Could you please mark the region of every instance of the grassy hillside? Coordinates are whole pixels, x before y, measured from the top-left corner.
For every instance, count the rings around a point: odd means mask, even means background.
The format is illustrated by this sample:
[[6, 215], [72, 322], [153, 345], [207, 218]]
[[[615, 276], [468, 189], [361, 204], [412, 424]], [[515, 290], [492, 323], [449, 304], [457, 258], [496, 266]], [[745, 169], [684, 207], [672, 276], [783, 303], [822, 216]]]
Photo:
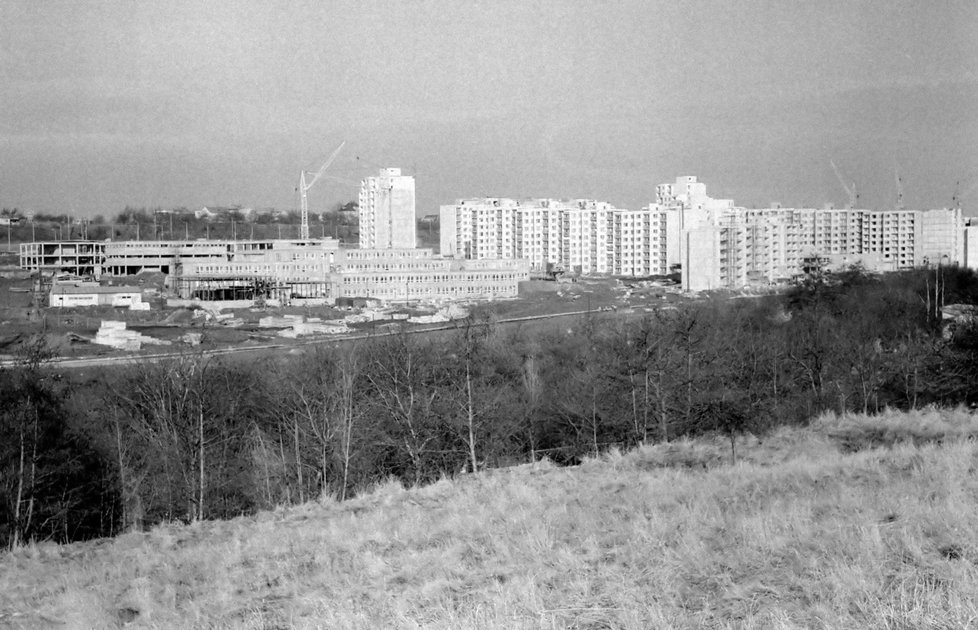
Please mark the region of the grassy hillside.
[[410, 491], [393, 482], [346, 503], [324, 502], [229, 521], [167, 526], [114, 539], [66, 546], [38, 544], [0, 555], [0, 627], [411, 628], [962, 628], [978, 624], [978, 475], [978, 421], [968, 413], [930, 411], [907, 416], [824, 418], [807, 429], [783, 429], [761, 441], [745, 438], [738, 447], [738, 464], [729, 465], [729, 443], [721, 440], [671, 443], [603, 457], [574, 468], [558, 468], [546, 463], [458, 478]]

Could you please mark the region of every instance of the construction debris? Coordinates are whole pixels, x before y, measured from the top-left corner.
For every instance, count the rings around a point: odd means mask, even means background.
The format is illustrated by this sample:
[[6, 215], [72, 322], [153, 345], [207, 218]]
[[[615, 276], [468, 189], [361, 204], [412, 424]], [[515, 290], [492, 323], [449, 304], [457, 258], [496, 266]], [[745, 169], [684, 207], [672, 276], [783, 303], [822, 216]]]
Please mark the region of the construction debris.
[[196, 332], [189, 332], [179, 337], [178, 340], [191, 346], [197, 346], [201, 344], [202, 340], [202, 333]]
[[469, 315], [468, 311], [464, 308], [456, 304], [450, 304], [444, 308], [440, 309], [435, 313], [430, 315], [419, 315], [411, 317], [407, 320], [411, 323], [419, 323], [423, 324], [434, 323], [443, 323], [458, 319], [463, 319]]
[[277, 333], [280, 337], [295, 338], [303, 335], [318, 334], [342, 334], [350, 331], [345, 325], [339, 325], [335, 323], [317, 322], [295, 322], [291, 328], [283, 329]]
[[95, 337], [93, 343], [112, 347], [116, 349], [128, 351], [139, 351], [142, 344], [170, 345], [169, 341], [156, 339], [131, 330], [126, 330], [126, 322], [122, 321], [103, 320]]

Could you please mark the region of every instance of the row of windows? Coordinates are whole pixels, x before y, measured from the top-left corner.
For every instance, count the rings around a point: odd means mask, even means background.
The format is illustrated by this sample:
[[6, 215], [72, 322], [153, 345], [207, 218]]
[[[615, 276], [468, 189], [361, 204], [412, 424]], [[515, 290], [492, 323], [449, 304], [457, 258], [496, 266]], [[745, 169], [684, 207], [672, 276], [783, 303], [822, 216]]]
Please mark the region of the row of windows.
[[412, 288], [408, 292], [404, 288], [394, 287], [378, 287], [366, 284], [359, 286], [345, 286], [344, 294], [363, 294], [378, 297], [396, 298], [401, 297], [413, 297], [437, 295], [448, 296], [478, 296], [487, 294], [500, 295], [516, 295], [518, 291], [517, 285], [513, 283], [504, 285], [477, 285], [473, 284], [461, 285], [443, 285]]

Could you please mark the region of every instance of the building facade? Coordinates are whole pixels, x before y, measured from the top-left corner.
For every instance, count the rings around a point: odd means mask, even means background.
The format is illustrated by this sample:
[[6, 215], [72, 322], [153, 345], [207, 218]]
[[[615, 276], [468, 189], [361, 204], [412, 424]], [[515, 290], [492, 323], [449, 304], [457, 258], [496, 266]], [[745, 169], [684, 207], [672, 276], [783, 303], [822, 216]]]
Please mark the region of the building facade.
[[105, 242], [97, 241], [55, 241], [51, 242], [41, 242], [21, 243], [19, 250], [19, 265], [21, 269], [39, 272], [46, 275], [62, 272], [78, 276], [100, 276], [105, 262]]
[[970, 269], [978, 270], [978, 221], [973, 217], [966, 219], [962, 245], [963, 251], [963, 256], [962, 265]]
[[385, 168], [380, 170], [379, 175], [365, 178], [361, 183], [359, 198], [359, 247], [364, 248], [412, 248], [416, 246], [415, 189], [414, 177], [402, 175], [400, 168]]
[[440, 250], [442, 255], [468, 260], [513, 258], [527, 260], [535, 273], [557, 268], [573, 274], [609, 274], [627, 276], [649, 276], [669, 273], [670, 261], [668, 257], [670, 239], [678, 239], [678, 212], [655, 204], [638, 211], [619, 209], [605, 202], [586, 200], [476, 198], [460, 200], [440, 208]]
[[101, 286], [95, 282], [64, 283], [60, 282], [54, 282], [49, 295], [49, 306], [57, 308], [83, 307], [90, 306], [105, 306], [139, 308], [142, 304], [142, 293], [140, 287]]
[[527, 260], [535, 273], [558, 267], [571, 274], [603, 274], [634, 277], [667, 274], [681, 268], [685, 290], [732, 289], [787, 281], [801, 273], [807, 262], [815, 258], [836, 269], [859, 263], [871, 271], [890, 271], [937, 264], [978, 264], [975, 231], [966, 233], [960, 209], [891, 210], [788, 208], [745, 208], [735, 206], [733, 200], [709, 198], [704, 184], [691, 175], [655, 187], [655, 201], [640, 210], [619, 209], [601, 201], [581, 200], [479, 198], [458, 200], [440, 208], [441, 254], [467, 260], [517, 258]]
[[690, 291], [731, 289], [782, 282], [801, 274], [808, 261], [816, 259], [829, 270], [836, 270], [859, 264], [869, 271], [886, 272], [943, 264], [966, 264], [966, 231], [960, 209], [907, 210], [821, 209], [756, 209], [732, 208], [721, 217], [712, 217], [683, 232], [683, 288]]
[[430, 249], [405, 248], [395, 249], [342, 249], [334, 244], [299, 248], [284, 242], [278, 247], [254, 251], [250, 256], [237, 256], [234, 260], [188, 261], [181, 264], [174, 279], [175, 289], [185, 299], [219, 300], [267, 297], [286, 301], [305, 298], [316, 298], [332, 302], [339, 298], [371, 297], [386, 301], [406, 302], [451, 299], [488, 299], [517, 297], [520, 282], [529, 279], [529, 264], [521, 260], [494, 260], [462, 261], [435, 257]]

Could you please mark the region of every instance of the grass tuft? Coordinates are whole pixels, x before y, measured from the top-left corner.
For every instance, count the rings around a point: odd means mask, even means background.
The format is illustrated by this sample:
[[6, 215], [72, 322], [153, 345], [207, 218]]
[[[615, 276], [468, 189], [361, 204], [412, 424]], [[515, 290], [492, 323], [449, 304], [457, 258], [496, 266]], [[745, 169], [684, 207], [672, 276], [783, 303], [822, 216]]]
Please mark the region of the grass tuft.
[[889, 447], [902, 442], [909, 442], [915, 444], [940, 443], [946, 440], [978, 439], [978, 417], [964, 408], [943, 409], [931, 407], [911, 414], [891, 410], [887, 410], [877, 415], [855, 414], [840, 416], [834, 413], [824, 414], [813, 424], [837, 442], [847, 451], [853, 451], [884, 446]]
[[610, 452], [569, 469], [546, 462], [442, 480], [423, 488], [407, 489], [393, 479], [343, 504], [331, 498], [231, 521], [160, 526], [151, 531], [63, 547], [31, 544], [0, 556], [0, 627], [263, 628], [851, 628], [972, 627], [978, 619], [978, 531], [971, 525], [978, 508], [978, 441], [971, 439], [975, 419], [963, 411], [928, 410], [917, 415], [886, 414], [881, 418], [825, 416], [808, 429], [783, 429], [762, 438], [740, 437], [738, 463], [730, 466], [724, 439], [702, 439], [647, 446], [628, 453]]

